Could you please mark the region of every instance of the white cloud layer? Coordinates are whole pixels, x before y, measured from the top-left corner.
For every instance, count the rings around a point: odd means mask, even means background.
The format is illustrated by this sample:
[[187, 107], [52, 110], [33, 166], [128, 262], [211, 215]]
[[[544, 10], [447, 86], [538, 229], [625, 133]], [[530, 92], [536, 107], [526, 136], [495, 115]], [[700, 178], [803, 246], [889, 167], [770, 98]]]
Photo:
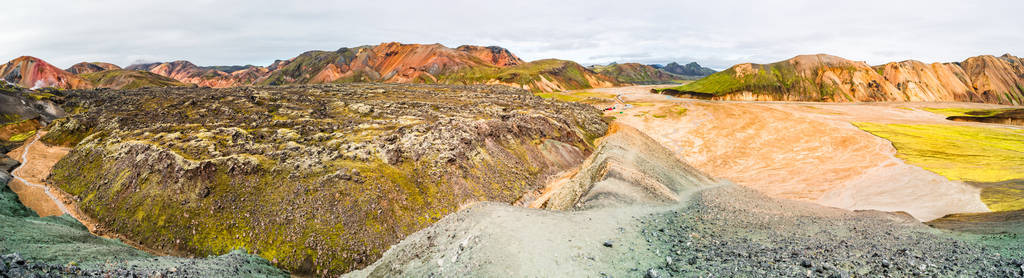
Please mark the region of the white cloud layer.
[[4, 61], [23, 55], [33, 55], [63, 68], [82, 61], [107, 61], [123, 66], [140, 61], [190, 60], [200, 65], [270, 64], [273, 60], [291, 58], [307, 50], [326, 50], [392, 41], [411, 43], [441, 43], [452, 47], [464, 44], [504, 46], [526, 60], [549, 58], [569, 59], [585, 64], [616, 62], [666, 63], [695, 61], [719, 70], [741, 62], [773, 62], [801, 54], [826, 53], [875, 64], [910, 59], [932, 62], [960, 61], [974, 55], [1011, 53], [1024, 56], [1024, 1], [898, 1], [709, 1], [587, 1], [577, 0], [555, 1], [270, 1], [137, 1], [115, 0], [83, 1], [73, 0], [22, 1], [4, 0], [0, 37], [0, 58]]

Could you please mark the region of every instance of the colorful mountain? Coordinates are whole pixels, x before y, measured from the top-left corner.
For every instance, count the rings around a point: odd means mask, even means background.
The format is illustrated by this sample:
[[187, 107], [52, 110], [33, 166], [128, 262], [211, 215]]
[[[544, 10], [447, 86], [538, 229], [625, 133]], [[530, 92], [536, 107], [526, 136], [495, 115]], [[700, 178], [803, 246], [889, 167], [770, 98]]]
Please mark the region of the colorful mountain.
[[545, 91], [608, 86], [616, 84], [614, 80], [588, 70], [573, 62], [558, 60], [544, 60], [527, 63], [502, 47], [462, 46], [452, 49], [439, 44], [404, 44], [392, 42], [373, 46], [364, 46], [353, 48], [342, 48], [336, 51], [310, 51], [288, 60], [280, 60], [268, 67], [270, 74], [257, 83], [267, 85], [310, 83], [380, 82], [403, 83], [497, 84], [506, 84], [537, 91]]
[[438, 44], [402, 44], [393, 42], [372, 46], [364, 46], [353, 48], [342, 48], [336, 51], [309, 51], [289, 60], [276, 62], [270, 68], [272, 73], [261, 84], [323, 83], [336, 82], [365, 81], [407, 83], [413, 82], [420, 83], [436, 82], [438, 75], [468, 68], [486, 68], [501, 67], [520, 64], [521, 60], [503, 48], [489, 47], [464, 46], [454, 49]]
[[466, 52], [484, 61], [491, 62], [489, 63], [500, 67], [515, 66], [525, 62], [506, 49], [498, 46], [490, 46], [486, 47], [478, 46], [464, 45], [457, 48], [455, 50]]
[[104, 70], [121, 69], [121, 67], [110, 63], [98, 62], [83, 62], [76, 64], [65, 70], [73, 74], [78, 75], [97, 72], [104, 71]]
[[177, 80], [181, 82], [199, 85], [200, 86], [217, 88], [230, 87], [249, 84], [249, 82], [240, 82], [235, 76], [230, 73], [219, 70], [215, 68], [205, 68], [197, 66], [189, 61], [180, 60], [172, 62], [161, 62], [153, 63], [132, 65], [124, 69], [131, 70], [141, 70], [146, 71]]
[[51, 87], [63, 89], [81, 89], [92, 88], [91, 84], [80, 77], [58, 68], [40, 59], [29, 56], [22, 56], [0, 66], [0, 78], [7, 82], [26, 88], [38, 88]]
[[865, 63], [853, 61], [830, 55], [819, 54], [798, 56], [788, 60], [765, 65], [748, 63], [740, 64], [692, 83], [676, 87], [657, 90], [666, 93], [713, 99], [758, 100], [822, 101], [837, 102], [870, 101], [961, 101], [1019, 105], [1024, 104], [1024, 61], [1009, 54], [998, 57], [988, 55], [973, 57], [959, 63], [940, 63], [926, 64], [916, 61], [897, 62], [871, 67]]
[[125, 89], [135, 89], [145, 87], [167, 87], [190, 86], [190, 84], [183, 83], [171, 78], [145, 71], [117, 69], [113, 69], [98, 72], [82, 74], [81, 77], [92, 83], [95, 87], [100, 88]]

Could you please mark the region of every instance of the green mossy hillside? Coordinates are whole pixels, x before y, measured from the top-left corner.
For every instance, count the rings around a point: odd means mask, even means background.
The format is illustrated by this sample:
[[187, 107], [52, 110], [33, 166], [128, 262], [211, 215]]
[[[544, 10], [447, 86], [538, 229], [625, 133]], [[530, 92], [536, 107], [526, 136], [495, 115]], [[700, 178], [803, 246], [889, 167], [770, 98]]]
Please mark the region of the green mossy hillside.
[[189, 86], [189, 84], [183, 83], [173, 79], [145, 71], [115, 69], [85, 74], [80, 76], [100, 88], [127, 89], [136, 89], [146, 87], [166, 87]]
[[201, 256], [222, 254], [241, 247], [294, 272], [332, 276], [369, 264], [399, 240], [469, 203], [480, 201], [519, 202], [525, 193], [540, 189], [548, 177], [580, 162], [593, 148], [593, 141], [608, 128], [597, 110], [587, 105], [546, 100], [507, 86], [462, 86], [375, 84], [330, 85], [213, 89], [193, 88], [104, 91], [78, 94], [65, 105], [87, 109], [53, 125], [47, 138], [75, 146], [72, 152], [54, 166], [49, 181], [79, 199], [79, 207], [106, 227], [151, 248]]
[[677, 75], [660, 70], [651, 66], [635, 63], [625, 63], [621, 64], [614, 63], [607, 65], [589, 67], [595, 72], [613, 78], [620, 83], [629, 84], [663, 84], [674, 83], [687, 77]]
[[[802, 76], [796, 72], [796, 68], [787, 63], [776, 63], [767, 65], [752, 65], [753, 73], [738, 74], [736, 67], [712, 74], [704, 78], [681, 86], [659, 89], [660, 92], [670, 91], [691, 92], [710, 94], [716, 96], [722, 96], [732, 93], [747, 91], [770, 95], [777, 95], [782, 99], [785, 94], [793, 94], [795, 98], [823, 98], [832, 96], [827, 94], [828, 90], [824, 90], [810, 77]], [[820, 96], [819, 91], [823, 92]]]
[[472, 84], [499, 83], [519, 86], [535, 92], [549, 92], [553, 90], [544, 83], [555, 84], [565, 90], [586, 89], [617, 84], [618, 82], [606, 76], [594, 72], [572, 61], [553, 59], [545, 59], [504, 68], [492, 67], [481, 67], [464, 69], [453, 73], [439, 76], [438, 82], [449, 84]]

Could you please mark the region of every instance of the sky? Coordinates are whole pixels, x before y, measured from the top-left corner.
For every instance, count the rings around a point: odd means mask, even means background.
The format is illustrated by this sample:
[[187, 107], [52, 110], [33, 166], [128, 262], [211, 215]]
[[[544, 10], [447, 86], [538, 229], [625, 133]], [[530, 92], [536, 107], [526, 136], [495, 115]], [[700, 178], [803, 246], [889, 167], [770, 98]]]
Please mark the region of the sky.
[[466, 44], [503, 46], [527, 61], [548, 58], [570, 59], [585, 65], [617, 62], [664, 63], [675, 61], [685, 63], [694, 61], [719, 70], [743, 62], [770, 63], [801, 54], [826, 53], [873, 64], [912, 59], [928, 62], [952, 62], [983, 54], [1024, 56], [1024, 1], [920, 1], [916, 0], [858, 1], [732, 1], [725, 0], [681, 1], [566, 0], [464, 1], [388, 0], [360, 1], [202, 1], [54, 0], [32, 1], [0, 0], [4, 12], [0, 19], [0, 60], [5, 61], [24, 55], [35, 56], [62, 68], [84, 61], [112, 62], [123, 67], [138, 62], [188, 60], [199, 65], [268, 65], [278, 59], [287, 59], [309, 50], [326, 50], [396, 41], [406, 43], [439, 43], [452, 47]]

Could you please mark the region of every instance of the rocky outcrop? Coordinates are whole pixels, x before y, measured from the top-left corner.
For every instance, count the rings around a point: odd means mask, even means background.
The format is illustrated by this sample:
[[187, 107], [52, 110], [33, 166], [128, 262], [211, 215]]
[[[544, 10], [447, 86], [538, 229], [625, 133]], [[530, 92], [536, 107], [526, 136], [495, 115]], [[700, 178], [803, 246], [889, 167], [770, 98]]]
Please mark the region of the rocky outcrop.
[[926, 64], [916, 61], [903, 61], [872, 67], [863, 62], [852, 61], [829, 55], [802, 55], [785, 61], [769, 64], [741, 64], [686, 85], [658, 90], [670, 94], [709, 94], [714, 99], [739, 100], [780, 100], [846, 102], [865, 101], [961, 101], [1016, 105], [1024, 104], [1024, 64], [1021, 59], [1007, 54], [1001, 57], [987, 56], [972, 57], [961, 63], [940, 63]]
[[50, 87], [64, 89], [83, 89], [92, 88], [92, 84], [77, 76], [66, 71], [60, 69], [40, 59], [29, 56], [22, 56], [7, 63], [0, 66], [0, 79], [10, 83], [18, 85], [25, 88], [43, 88]]
[[64, 111], [56, 104], [51, 100], [62, 97], [58, 95], [63, 93], [57, 90], [44, 90], [32, 91], [0, 81], [0, 125], [6, 126], [10, 124], [17, 124], [32, 120], [36, 120], [40, 123], [44, 125], [54, 120], [65, 116]]
[[80, 208], [106, 228], [156, 250], [178, 250], [198, 256], [222, 253], [243, 247], [291, 271], [332, 276], [371, 263], [391, 244], [469, 203], [480, 201], [515, 202], [526, 192], [541, 188], [548, 177], [574, 166], [593, 150], [593, 139], [603, 134], [607, 127], [598, 111], [589, 106], [544, 100], [524, 91], [503, 86], [452, 86], [381, 84], [355, 84], [217, 89], [189, 88], [83, 92], [72, 95], [65, 105], [87, 108], [53, 125], [43, 140], [68, 138], [62, 142], [75, 148], [53, 168], [49, 181], [78, 198]]
[[628, 84], [660, 84], [671, 83], [676, 80], [680, 80], [684, 78], [650, 66], [636, 63], [625, 63], [621, 64], [615, 63], [604, 66], [591, 66], [590, 69], [596, 72], [610, 77], [621, 83]]
[[71, 73], [77, 75], [92, 73], [97, 72], [108, 70], [121, 69], [121, 67], [110, 63], [98, 62], [83, 62], [76, 64], [65, 70]]
[[713, 186], [719, 183], [698, 170], [680, 161], [667, 149], [635, 128], [619, 124], [613, 124], [607, 136], [602, 138], [598, 147], [590, 157], [581, 164], [578, 170], [568, 181], [553, 188], [534, 202], [536, 207], [555, 210], [582, 210], [606, 207], [618, 207], [632, 205], [658, 205], [675, 204], [685, 200], [688, 194], [703, 187]]

